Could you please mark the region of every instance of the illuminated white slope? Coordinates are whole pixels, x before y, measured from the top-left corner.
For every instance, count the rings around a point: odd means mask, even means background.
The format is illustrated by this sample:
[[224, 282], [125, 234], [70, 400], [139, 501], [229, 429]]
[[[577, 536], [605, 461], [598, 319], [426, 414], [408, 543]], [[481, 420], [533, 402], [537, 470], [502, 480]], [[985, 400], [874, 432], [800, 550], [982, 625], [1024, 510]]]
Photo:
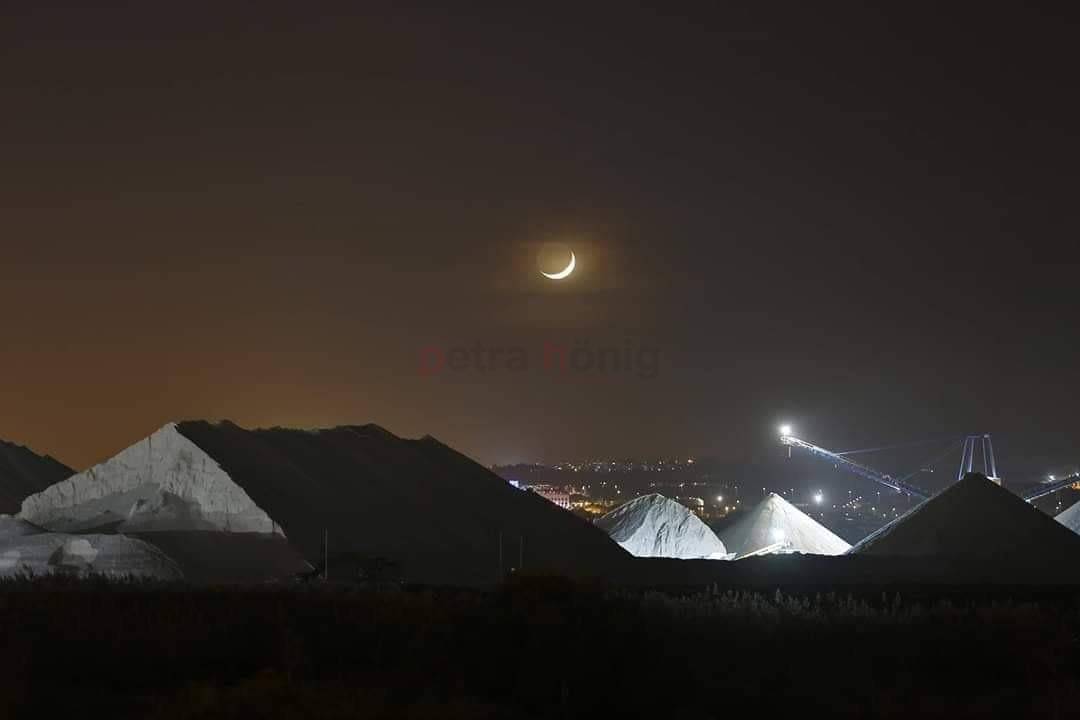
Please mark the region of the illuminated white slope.
[[623, 505], [599, 519], [596, 524], [607, 532], [611, 538], [632, 555], [640, 557], [659, 557], [685, 559], [723, 559], [728, 555], [724, 545], [706, 524], [684, 506], [659, 494], [641, 496]]
[[48, 530], [68, 532], [107, 529], [114, 532], [197, 531], [251, 532], [284, 534], [276, 524], [218, 464], [214, 459], [177, 431], [175, 424], [170, 424], [105, 462], [26, 498], [22, 504], [20, 518]]
[[1059, 523], [1067, 527], [1075, 532], [1080, 533], [1080, 502], [1077, 502], [1056, 516], [1055, 520]]
[[745, 516], [719, 534], [729, 551], [736, 553], [736, 559], [766, 550], [778, 553], [801, 553], [827, 555], [841, 555], [851, 548], [849, 544], [775, 493], [771, 493]]

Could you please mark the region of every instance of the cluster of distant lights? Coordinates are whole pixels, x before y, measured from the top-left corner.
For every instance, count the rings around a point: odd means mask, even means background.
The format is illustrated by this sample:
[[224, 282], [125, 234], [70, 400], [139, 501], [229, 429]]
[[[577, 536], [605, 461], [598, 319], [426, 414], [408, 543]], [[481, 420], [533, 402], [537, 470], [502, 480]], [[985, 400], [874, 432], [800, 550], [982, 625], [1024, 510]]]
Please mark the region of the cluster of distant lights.
[[[668, 460], [662, 458], [653, 463], [632, 460], [618, 461], [605, 460], [582, 463], [558, 463], [553, 468], [563, 471], [568, 470], [575, 472], [587, 471], [596, 472], [614, 472], [631, 470], [658, 471], [689, 466], [695, 463], [694, 458]], [[863, 496], [857, 496], [840, 505], [838, 509], [855, 510]], [[784, 438], [793, 436], [793, 426], [786, 423], [778, 426], [779, 435]], [[826, 502], [823, 491], [817, 490], [811, 496], [812, 503], [819, 506]], [[716, 503], [728, 512], [736, 508], [723, 506], [723, 495], [716, 497]], [[1080, 483], [1080, 469], [1062, 479], [1076, 478]], [[1047, 476], [1049, 482], [1057, 482], [1057, 477], [1054, 473]], [[616, 494], [621, 494], [621, 489], [615, 484]], [[877, 508], [873, 505], [871, 512], [877, 515]], [[893, 507], [892, 514], [897, 516], [897, 509]], [[679, 488], [685, 487], [686, 483], [680, 483]], [[888, 517], [888, 513], [883, 512], [882, 517]], [[650, 483], [650, 487], [655, 487], [656, 483]], [[704, 485], [696, 482], [691, 485]], [[606, 481], [600, 484], [607, 486]], [[742, 501], [736, 500], [737, 505]]]
[[683, 459], [660, 459], [653, 461], [629, 460], [598, 460], [579, 463], [563, 462], [555, 464], [553, 468], [560, 471], [601, 473], [622, 472], [638, 470], [648, 472], [661, 472], [671, 470], [681, 469], [695, 464], [695, 459], [691, 457]]
[[674, 483], [668, 482], [649, 482], [648, 486], [651, 488], [664, 487], [673, 487], [684, 488], [688, 485], [691, 487], [707, 487], [712, 483], [701, 481], [693, 481], [689, 483], [685, 482]]

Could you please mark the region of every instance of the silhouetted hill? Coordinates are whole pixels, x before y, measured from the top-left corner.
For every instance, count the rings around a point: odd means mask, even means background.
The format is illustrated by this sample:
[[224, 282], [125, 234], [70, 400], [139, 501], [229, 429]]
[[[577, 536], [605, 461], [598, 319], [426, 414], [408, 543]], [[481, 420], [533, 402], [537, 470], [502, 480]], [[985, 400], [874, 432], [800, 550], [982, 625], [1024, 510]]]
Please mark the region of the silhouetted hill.
[[25, 447], [0, 440], [0, 514], [14, 514], [19, 512], [21, 503], [24, 498], [72, 475], [74, 471], [51, 457], [38, 455]]
[[934, 558], [962, 561], [971, 573], [980, 570], [990, 577], [997, 574], [1003, 577], [1029, 577], [1060, 581], [1080, 576], [1080, 537], [1013, 493], [977, 473], [971, 473], [963, 479], [858, 543], [849, 552], [854, 555], [915, 559]]
[[518, 565], [520, 556], [527, 571], [551, 571], [573, 576], [610, 576], [624, 570], [630, 557], [600, 530], [538, 496], [515, 489], [487, 469], [432, 438], [404, 440], [375, 425], [351, 426], [314, 431], [283, 429], [246, 430], [234, 424], [196, 421], [178, 424], [178, 431], [206, 452], [283, 528], [289, 540], [311, 564], [321, 565], [323, 532], [328, 532], [331, 554], [343, 553], [384, 558], [400, 563], [405, 579], [427, 583], [482, 584], [496, 581], [500, 575], [500, 535], [503, 572]]

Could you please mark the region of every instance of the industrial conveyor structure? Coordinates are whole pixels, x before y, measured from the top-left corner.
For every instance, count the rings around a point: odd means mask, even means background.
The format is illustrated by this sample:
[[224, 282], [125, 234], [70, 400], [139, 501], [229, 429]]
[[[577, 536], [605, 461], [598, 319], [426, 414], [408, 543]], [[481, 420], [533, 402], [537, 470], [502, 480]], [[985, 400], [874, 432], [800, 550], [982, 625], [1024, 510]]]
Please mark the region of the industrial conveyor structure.
[[[916, 473], [897, 478], [847, 457], [855, 452], [837, 453], [794, 436], [790, 426], [785, 425], [780, 428], [780, 443], [788, 447], [789, 457], [792, 448], [803, 450], [816, 457], [832, 462], [836, 467], [884, 486], [896, 492], [921, 500], [929, 499], [930, 494], [907, 481]], [[957, 476], [957, 482], [970, 472], [981, 471], [988, 479], [1002, 486], [1003, 482], [998, 474], [991, 435], [987, 434], [968, 435], [950, 445], [949, 453], [957, 446], [961, 445], [961, 460]], [[1047, 481], [1018, 494], [1023, 499], [1030, 502], [1080, 483], [1080, 471], [1061, 478], [1050, 476]], [[874, 448], [874, 450], [882, 450], [891, 448]]]

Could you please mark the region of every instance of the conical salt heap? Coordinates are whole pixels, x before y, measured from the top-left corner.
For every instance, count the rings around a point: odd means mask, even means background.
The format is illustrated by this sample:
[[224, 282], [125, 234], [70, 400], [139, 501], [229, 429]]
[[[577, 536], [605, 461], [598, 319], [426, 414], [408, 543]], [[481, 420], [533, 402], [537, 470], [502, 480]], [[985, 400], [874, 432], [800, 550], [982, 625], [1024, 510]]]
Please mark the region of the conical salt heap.
[[727, 552], [723, 544], [708, 526], [682, 504], [658, 494], [649, 494], [628, 502], [597, 520], [596, 524], [630, 554], [640, 557], [661, 557], [683, 559], [725, 559]]
[[851, 554], [885, 557], [934, 559], [960, 561], [964, 571], [980, 574], [988, 579], [1002, 582], [1036, 577], [1050, 581], [1073, 581], [1080, 569], [1080, 536], [1006, 489], [977, 473], [970, 473], [962, 480], [880, 529], [851, 548]]
[[1077, 502], [1056, 516], [1055, 520], [1076, 533], [1080, 533], [1080, 502]]
[[720, 538], [729, 552], [735, 553], [737, 559], [751, 555], [769, 553], [799, 553], [825, 555], [842, 555], [850, 548], [849, 544], [809, 516], [775, 493], [770, 493], [765, 499], [738, 521], [720, 533]]

